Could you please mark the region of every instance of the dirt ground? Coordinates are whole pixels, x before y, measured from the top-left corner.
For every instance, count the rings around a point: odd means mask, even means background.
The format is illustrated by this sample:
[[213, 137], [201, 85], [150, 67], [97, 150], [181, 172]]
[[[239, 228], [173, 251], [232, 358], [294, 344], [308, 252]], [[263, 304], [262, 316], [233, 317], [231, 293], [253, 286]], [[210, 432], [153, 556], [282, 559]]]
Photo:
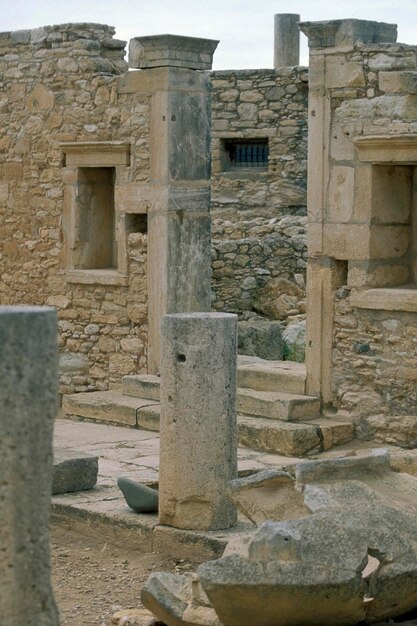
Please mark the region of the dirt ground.
[[51, 549], [53, 582], [55, 597], [59, 607], [61, 626], [110, 626], [112, 615], [121, 609], [142, 607], [140, 600], [141, 588], [151, 572], [156, 571], [182, 572], [193, 571], [195, 566], [181, 561], [175, 562], [154, 554], [133, 552], [109, 545], [97, 538], [87, 537], [71, 531], [56, 527], [51, 529]]

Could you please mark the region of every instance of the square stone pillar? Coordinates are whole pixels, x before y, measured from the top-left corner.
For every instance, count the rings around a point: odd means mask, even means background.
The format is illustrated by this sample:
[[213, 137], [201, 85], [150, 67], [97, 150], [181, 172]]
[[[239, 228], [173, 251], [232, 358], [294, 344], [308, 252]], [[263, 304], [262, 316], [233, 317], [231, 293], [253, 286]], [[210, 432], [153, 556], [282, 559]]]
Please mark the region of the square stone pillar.
[[153, 198], [148, 210], [148, 316], [149, 324], [148, 347], [148, 372], [158, 372], [160, 363], [160, 333], [162, 317], [167, 313], [209, 311], [211, 304], [210, 292], [211, 250], [210, 190], [211, 120], [210, 77], [198, 71], [210, 69], [217, 41], [170, 35], [134, 38], [130, 43], [129, 56], [129, 67], [141, 68], [142, 80], [151, 94], [150, 133], [150, 181]]

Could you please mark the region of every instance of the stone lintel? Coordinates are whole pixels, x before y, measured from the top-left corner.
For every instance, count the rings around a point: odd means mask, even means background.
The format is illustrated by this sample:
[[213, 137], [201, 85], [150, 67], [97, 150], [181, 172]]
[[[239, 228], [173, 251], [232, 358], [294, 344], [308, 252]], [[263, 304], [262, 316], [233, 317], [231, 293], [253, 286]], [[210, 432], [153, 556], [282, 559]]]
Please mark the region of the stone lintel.
[[129, 68], [144, 69], [166, 66], [182, 67], [197, 70], [211, 70], [213, 55], [219, 42], [218, 40], [189, 37], [168, 34], [142, 37], [136, 37], [130, 40], [129, 47]]
[[365, 44], [378, 43], [395, 43], [397, 38], [397, 25], [381, 22], [353, 19], [336, 20], [311, 22], [304, 22], [300, 23], [300, 30], [309, 38], [309, 48], [319, 48], [351, 46], [357, 42], [361, 42]]
[[410, 285], [397, 288], [378, 288], [359, 291], [352, 291], [351, 296], [351, 304], [356, 307], [367, 309], [391, 311], [396, 311], [417, 312], [417, 285]]
[[66, 166], [89, 167], [112, 166], [121, 165], [130, 166], [130, 143], [112, 141], [114, 142], [62, 142], [60, 145], [66, 157]]
[[410, 163], [415, 164], [417, 160], [417, 134], [410, 134], [406, 135], [375, 135], [358, 137], [353, 141], [358, 153], [358, 157], [361, 162], [378, 163]]

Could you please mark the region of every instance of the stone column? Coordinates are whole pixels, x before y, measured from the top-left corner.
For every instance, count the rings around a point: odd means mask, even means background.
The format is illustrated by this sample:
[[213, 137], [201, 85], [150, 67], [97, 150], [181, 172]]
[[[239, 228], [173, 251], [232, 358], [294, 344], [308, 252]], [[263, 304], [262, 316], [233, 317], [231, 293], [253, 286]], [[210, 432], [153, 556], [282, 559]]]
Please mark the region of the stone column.
[[206, 530], [225, 529], [235, 524], [237, 520], [236, 508], [228, 496], [228, 482], [237, 476], [236, 391], [237, 315], [223, 313], [191, 313], [166, 316], [163, 321], [161, 384], [161, 438], [159, 489], [159, 522], [178, 528]]
[[9, 626], [54, 626], [58, 624], [58, 614], [51, 587], [48, 527], [52, 477], [52, 445], [53, 423], [57, 408], [58, 353], [56, 340], [57, 328], [55, 309], [39, 307], [0, 307], [0, 534], [0, 622]]
[[299, 65], [299, 38], [300, 40], [299, 30], [300, 14], [276, 14], [274, 17], [274, 69], [282, 67], [295, 66]]
[[158, 372], [160, 364], [160, 328], [163, 315], [170, 313], [208, 311], [211, 305], [210, 294], [211, 245], [210, 220], [211, 97], [209, 75], [196, 70], [211, 70], [213, 54], [218, 41], [168, 35], [132, 38], [129, 50], [129, 67], [141, 68], [142, 88], [151, 92], [150, 131], [150, 181], [152, 191], [148, 209], [148, 314], [149, 324], [148, 347], [148, 372]]

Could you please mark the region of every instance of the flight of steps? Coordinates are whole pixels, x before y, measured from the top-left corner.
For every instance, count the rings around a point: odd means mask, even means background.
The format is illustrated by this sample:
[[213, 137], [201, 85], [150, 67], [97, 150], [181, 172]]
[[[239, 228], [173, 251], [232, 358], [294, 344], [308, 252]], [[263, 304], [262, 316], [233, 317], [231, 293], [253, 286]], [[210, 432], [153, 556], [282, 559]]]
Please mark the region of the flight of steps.
[[[320, 417], [320, 402], [318, 398], [305, 395], [306, 377], [304, 364], [281, 361], [267, 361], [256, 357], [238, 356], [238, 378], [237, 401], [239, 443], [255, 450], [299, 457], [329, 449], [334, 446], [350, 441], [354, 435], [352, 423]], [[75, 417], [151, 430], [159, 431], [159, 416], [160, 412], [159, 395], [160, 378], [153, 375], [124, 376], [122, 390], [65, 395], [63, 399], [63, 411], [67, 417]]]

